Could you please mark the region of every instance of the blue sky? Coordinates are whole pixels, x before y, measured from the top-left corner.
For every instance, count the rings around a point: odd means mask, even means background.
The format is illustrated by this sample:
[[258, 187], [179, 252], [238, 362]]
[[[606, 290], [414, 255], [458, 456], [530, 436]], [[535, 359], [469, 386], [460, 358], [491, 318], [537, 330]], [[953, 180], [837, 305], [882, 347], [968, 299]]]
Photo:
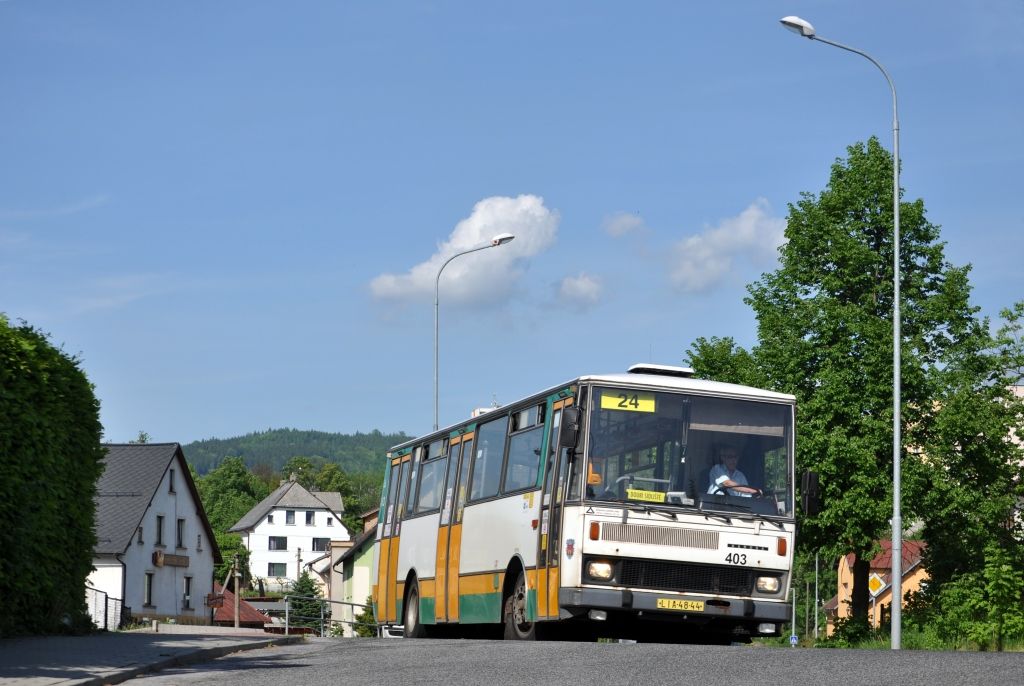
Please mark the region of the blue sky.
[[107, 441], [126, 441], [144, 429], [157, 441], [188, 441], [274, 428], [425, 433], [433, 421], [433, 287], [437, 269], [448, 256], [508, 231], [518, 236], [510, 244], [460, 257], [444, 268], [440, 289], [440, 422], [447, 425], [492, 402], [505, 403], [580, 374], [618, 372], [639, 361], [680, 364], [695, 337], [731, 336], [747, 347], [756, 341], [756, 320], [742, 300], [746, 285], [774, 267], [788, 204], [825, 187], [830, 165], [851, 144], [874, 135], [891, 148], [891, 99], [882, 75], [865, 59], [786, 32], [777, 19], [794, 13], [812, 22], [821, 36], [863, 49], [887, 67], [899, 92], [904, 197], [923, 198], [955, 264], [972, 264], [973, 301], [990, 317], [1024, 296], [1021, 257], [1024, 252], [1024, 3], [1014, 0], [875, 2], [800, 1], [660, 2], [351, 2], [0, 0], [0, 313], [34, 324], [81, 361], [100, 398]]

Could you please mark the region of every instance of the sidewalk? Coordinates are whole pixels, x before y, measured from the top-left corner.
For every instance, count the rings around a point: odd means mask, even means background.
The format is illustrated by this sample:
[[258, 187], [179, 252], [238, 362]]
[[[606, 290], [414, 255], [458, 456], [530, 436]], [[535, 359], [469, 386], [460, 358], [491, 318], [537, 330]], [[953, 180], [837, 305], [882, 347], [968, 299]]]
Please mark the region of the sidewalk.
[[86, 636], [61, 636], [0, 639], [0, 686], [71, 686], [117, 684], [147, 672], [213, 659], [237, 651], [298, 642], [304, 640], [299, 636], [284, 636], [265, 633], [261, 630], [160, 624], [158, 633], [151, 630], [104, 633]]

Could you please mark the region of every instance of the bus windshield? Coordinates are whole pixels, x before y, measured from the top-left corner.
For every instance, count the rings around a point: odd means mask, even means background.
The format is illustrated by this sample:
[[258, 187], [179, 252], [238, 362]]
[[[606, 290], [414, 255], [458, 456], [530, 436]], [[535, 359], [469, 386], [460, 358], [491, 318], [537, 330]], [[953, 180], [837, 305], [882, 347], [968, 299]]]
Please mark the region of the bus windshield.
[[593, 392], [588, 428], [585, 492], [586, 500], [637, 504], [685, 506], [728, 513], [792, 517], [792, 405], [785, 404], [625, 388], [597, 387]]

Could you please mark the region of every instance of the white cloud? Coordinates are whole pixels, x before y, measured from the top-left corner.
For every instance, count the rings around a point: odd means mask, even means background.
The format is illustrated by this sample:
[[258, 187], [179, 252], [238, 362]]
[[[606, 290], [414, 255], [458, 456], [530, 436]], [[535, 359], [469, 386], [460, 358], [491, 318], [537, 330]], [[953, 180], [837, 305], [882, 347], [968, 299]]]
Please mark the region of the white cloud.
[[583, 309], [590, 307], [598, 302], [602, 293], [602, 283], [596, 278], [582, 272], [577, 276], [569, 276], [564, 278], [559, 285], [559, 300], [564, 304]]
[[705, 228], [703, 233], [691, 236], [675, 244], [672, 248], [671, 282], [683, 291], [696, 292], [709, 290], [719, 283], [732, 268], [736, 259], [744, 259], [754, 263], [763, 264], [777, 257], [777, 248], [784, 242], [785, 218], [772, 216], [768, 202], [763, 198], [759, 198], [737, 216], [722, 220], [718, 226]]
[[533, 195], [521, 195], [515, 198], [499, 196], [487, 198], [476, 203], [470, 216], [458, 223], [448, 238], [428, 260], [414, 266], [405, 274], [381, 274], [370, 282], [371, 293], [378, 299], [394, 301], [432, 299], [438, 271], [453, 255], [488, 243], [497, 234], [512, 233], [516, 239], [499, 247], [486, 249], [472, 255], [461, 256], [444, 267], [439, 289], [446, 302], [482, 301], [507, 292], [521, 276], [523, 262], [547, 249], [555, 241], [559, 220], [559, 214], [545, 207], [543, 199]]
[[26, 210], [6, 210], [0, 209], [0, 221], [15, 220], [28, 220], [52, 217], [74, 215], [106, 205], [109, 201], [109, 197], [105, 195], [96, 195], [70, 205], [42, 209]]
[[78, 315], [97, 311], [118, 309], [145, 298], [167, 294], [180, 289], [181, 281], [180, 276], [167, 274], [129, 274], [119, 276], [105, 277], [94, 280], [83, 289], [83, 293], [71, 299], [72, 310]]
[[613, 237], [620, 237], [629, 233], [643, 229], [645, 225], [643, 220], [639, 215], [635, 214], [622, 212], [606, 217], [603, 223], [604, 230], [609, 235]]

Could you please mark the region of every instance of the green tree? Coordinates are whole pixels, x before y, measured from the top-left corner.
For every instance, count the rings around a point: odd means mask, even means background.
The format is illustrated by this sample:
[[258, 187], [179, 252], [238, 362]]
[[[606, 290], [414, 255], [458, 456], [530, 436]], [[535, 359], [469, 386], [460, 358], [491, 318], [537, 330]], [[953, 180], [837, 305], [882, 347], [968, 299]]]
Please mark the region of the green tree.
[[[797, 395], [801, 420], [797, 457], [799, 469], [818, 470], [825, 496], [821, 514], [803, 519], [801, 544], [835, 558], [850, 551], [856, 555], [852, 610], [857, 621], [866, 621], [868, 566], [877, 539], [887, 534], [892, 504], [892, 367], [893, 257], [892, 156], [874, 139], [848, 147], [848, 156], [833, 163], [828, 186], [818, 195], [805, 192], [799, 202], [789, 207], [785, 244], [780, 250], [780, 267], [749, 286], [748, 302], [758, 321], [758, 345], [751, 353], [768, 387]], [[950, 350], [977, 331], [976, 309], [969, 305], [968, 269], [953, 267], [945, 259], [938, 227], [927, 220], [923, 201], [901, 202], [900, 272], [902, 281], [902, 378], [904, 445], [925, 445], [936, 394], [934, 369], [945, 363]], [[903, 454], [904, 471], [912, 477], [918, 464]], [[731, 356], [743, 361], [744, 353], [735, 350]]]
[[315, 490], [315, 486], [316, 480], [320, 467], [323, 463], [323, 458], [312, 458], [304, 456], [295, 456], [288, 460], [285, 464], [282, 470], [282, 479], [294, 479], [298, 483], [308, 490]]
[[128, 440], [129, 444], [146, 444], [150, 442], [151, 438], [147, 432], [140, 430], [137, 436], [134, 440]]
[[4, 610], [0, 615], [0, 637], [18, 634], [41, 634], [89, 628], [83, 590], [92, 565], [95, 543], [95, 496], [105, 451], [101, 445], [102, 427], [99, 420], [99, 404], [78, 360], [52, 345], [46, 335], [25, 324], [14, 326], [0, 313], [0, 517], [0, 550], [0, 595], [4, 600]]
[[362, 532], [363, 523], [360, 515], [374, 509], [379, 506], [382, 483], [382, 474], [376, 473], [361, 472], [349, 476], [351, 485], [349, 495], [344, 502], [345, 511], [342, 517], [343, 523], [354, 536]]
[[220, 466], [197, 480], [197, 487], [207, 516], [214, 531], [221, 534], [225, 533], [256, 505], [266, 497], [270, 492], [266, 484], [248, 471], [241, 457], [227, 457]]
[[307, 570], [303, 570], [302, 574], [294, 584], [289, 594], [290, 612], [290, 622], [296, 626], [312, 627], [321, 628], [321, 611], [325, 622], [331, 615], [329, 604], [323, 603], [321, 589], [312, 578]]
[[343, 499], [347, 499], [351, 495], [352, 487], [351, 481], [338, 464], [334, 463], [325, 463], [315, 476], [314, 481], [315, 490], [329, 492], [338, 492], [342, 494]]
[[234, 564], [236, 554], [241, 575], [240, 585], [243, 589], [251, 587], [252, 577], [250, 565], [250, 559], [251, 555], [249, 549], [245, 547], [241, 535], [226, 533], [215, 533], [217, 544], [222, 556], [222, 562], [214, 567], [214, 580], [223, 584], [227, 579], [227, 588], [234, 588], [234, 577], [230, 574]]
[[762, 387], [768, 383], [763, 372], [758, 366], [754, 355], [737, 345], [732, 337], [706, 339], [701, 337], [693, 342], [688, 353], [688, 363], [694, 370], [695, 376], [704, 379]]

